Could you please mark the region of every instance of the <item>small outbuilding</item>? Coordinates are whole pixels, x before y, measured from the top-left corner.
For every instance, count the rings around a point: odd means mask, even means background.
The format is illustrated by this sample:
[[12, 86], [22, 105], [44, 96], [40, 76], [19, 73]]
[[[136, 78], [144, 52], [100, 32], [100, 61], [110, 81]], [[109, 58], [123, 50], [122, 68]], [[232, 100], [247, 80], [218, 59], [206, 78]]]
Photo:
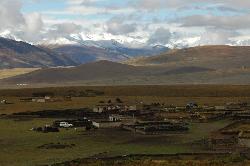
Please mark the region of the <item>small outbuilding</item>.
[[0, 103], [3, 104], [7, 104], [7, 100], [1, 100]]

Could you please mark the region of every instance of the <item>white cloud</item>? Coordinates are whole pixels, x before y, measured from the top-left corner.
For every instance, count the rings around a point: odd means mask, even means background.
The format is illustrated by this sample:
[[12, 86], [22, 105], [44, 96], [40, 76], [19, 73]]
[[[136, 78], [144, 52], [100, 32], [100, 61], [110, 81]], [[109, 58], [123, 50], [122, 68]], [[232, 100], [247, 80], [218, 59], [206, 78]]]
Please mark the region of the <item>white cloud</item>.
[[42, 16], [38, 13], [32, 13], [30, 14], [29, 14], [26, 16], [25, 17], [26, 30], [27, 31], [33, 34], [40, 32], [43, 28], [44, 24], [43, 23]]
[[228, 30], [220, 29], [208, 28], [201, 36], [199, 43], [199, 45], [219, 45], [230, 44], [232, 43], [231, 38], [237, 36], [235, 35], [239, 35], [236, 32]]
[[0, 29], [16, 28], [17, 27], [24, 24], [25, 22], [24, 16], [23, 15], [20, 11], [22, 6], [22, 3], [18, 0], [1, 0], [0, 3]]
[[[248, 30], [250, 26], [250, 1], [246, 0], [202, 0], [204, 1], [196, 0], [124, 0], [126, 3], [110, 3], [104, 0], [57, 0], [58, 3], [63, 2], [67, 6], [56, 8], [55, 10], [50, 8], [46, 11], [35, 11], [22, 13], [22, 9], [26, 2], [37, 4], [44, 2], [41, 0], [0, 0], [0, 34], [10, 34], [15, 35], [19, 39], [35, 43], [46, 38], [47, 40], [66, 37], [75, 34], [82, 36], [89, 37], [94, 40], [101, 39], [114, 39], [126, 42], [135, 43], [160, 44], [165, 45], [186, 39], [200, 38], [199, 44], [225, 44], [230, 43], [232, 38], [236, 40], [239, 35], [241, 39], [250, 34]], [[164, 16], [163, 11], [170, 14]], [[224, 12], [228, 12], [226, 15]]]

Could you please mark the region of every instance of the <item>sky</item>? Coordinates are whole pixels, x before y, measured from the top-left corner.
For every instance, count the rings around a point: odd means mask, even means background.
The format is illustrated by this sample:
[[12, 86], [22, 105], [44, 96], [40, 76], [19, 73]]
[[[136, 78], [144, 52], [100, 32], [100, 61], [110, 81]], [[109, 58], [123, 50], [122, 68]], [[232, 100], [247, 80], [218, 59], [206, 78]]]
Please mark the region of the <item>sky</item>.
[[159, 44], [168, 46], [169, 45], [175, 46], [216, 45], [224, 44], [239, 45], [250, 45], [250, 0], [0, 0], [0, 35], [6, 37], [13, 38], [33, 43], [40, 43], [73, 38], [79, 40], [109, 40], [113, 39], [131, 46], [138, 47], [145, 45], [155, 45]]

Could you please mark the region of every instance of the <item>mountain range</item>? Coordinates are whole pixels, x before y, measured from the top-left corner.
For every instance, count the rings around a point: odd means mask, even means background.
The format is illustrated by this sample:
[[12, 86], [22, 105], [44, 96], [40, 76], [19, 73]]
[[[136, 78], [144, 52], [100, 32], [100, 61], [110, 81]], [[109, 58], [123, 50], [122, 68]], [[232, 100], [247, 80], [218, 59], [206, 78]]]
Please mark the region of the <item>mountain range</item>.
[[[55, 52], [59, 54], [65, 54], [65, 55], [79, 64], [83, 64], [89, 62], [94, 62], [100, 60], [107, 60], [111, 61], [118, 62], [124, 61], [135, 57], [142, 56], [148, 56], [157, 55], [164, 52], [168, 50], [168, 48], [161, 46], [148, 47], [140, 48], [130, 48], [113, 43], [113, 41], [100, 41], [98, 42], [103, 42], [103, 46], [77, 44], [73, 45], [52, 45], [42, 46], [49, 48]], [[108, 43], [110, 43], [110, 45], [104, 45]]]
[[58, 44], [54, 44], [32, 45], [25, 42], [12, 40], [13, 39], [0, 38], [0, 69], [11, 68], [42, 68], [64, 66], [75, 66], [89, 62], [92, 62], [100, 60], [106, 60], [113, 61], [117, 62], [127, 60], [134, 57], [139, 56], [145, 56], [156, 55], [160, 53], [165, 52], [168, 48], [161, 46], [148, 47], [140, 48], [130, 48], [123, 45], [113, 40], [107, 41], [86, 41], [79, 43]]
[[29, 68], [35, 67], [41, 69], [26, 74], [4, 79], [0, 81], [1, 85], [18, 84], [26, 84], [33, 85], [37, 84], [50, 85], [57, 85], [106, 84], [117, 85], [126, 84], [216, 84], [250, 84], [250, 46], [229, 46], [223, 45], [205, 46], [201, 46], [178, 49], [169, 49], [163, 46], [146, 46], [138, 48], [134, 48], [128, 47], [114, 40], [103, 40], [97, 41], [87, 40], [79, 42], [69, 42], [66, 44], [44, 43], [41, 45], [33, 45], [26, 43], [4, 38], [0, 38], [0, 69], [20, 67]]

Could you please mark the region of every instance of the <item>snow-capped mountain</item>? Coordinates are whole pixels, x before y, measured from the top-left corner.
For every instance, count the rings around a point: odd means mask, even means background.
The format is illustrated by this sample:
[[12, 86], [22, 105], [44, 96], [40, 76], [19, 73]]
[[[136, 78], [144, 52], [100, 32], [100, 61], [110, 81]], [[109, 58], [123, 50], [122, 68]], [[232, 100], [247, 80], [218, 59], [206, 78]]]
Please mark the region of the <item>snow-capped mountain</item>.
[[122, 61], [139, 56], [148, 56], [157, 55], [161, 53], [165, 52], [169, 49], [168, 48], [164, 46], [160, 46], [139, 48], [129, 48], [114, 40], [109, 40], [93, 41], [89, 40], [87, 41], [83, 41], [79, 42], [76, 44], [47, 45], [43, 45], [43, 47], [45, 47], [49, 48], [58, 53], [67, 55], [69, 57], [80, 64], [100, 60], [107, 60], [117, 62]]
[[13, 40], [18, 41], [23, 41], [21, 39], [14, 35], [8, 30], [6, 30], [0, 33], [0, 37]]
[[[70, 35], [66, 37], [60, 37], [53, 39], [48, 39], [44, 38], [43, 40], [38, 43], [28, 43], [33, 45], [46, 50], [50, 50], [55, 53], [57, 57], [63, 56], [73, 62], [69, 63], [75, 62], [77, 66], [78, 65], [90, 62], [101, 60], [107, 60], [117, 62], [123, 61], [132, 58], [139, 56], [146, 56], [157, 55], [164, 52], [168, 50], [168, 48], [164, 46], [153, 46], [131, 47], [128, 45], [128, 41], [122, 40], [124, 41], [119, 42], [113, 39], [109, 40], [104, 39], [102, 40], [93, 40], [91, 36], [85, 37], [81, 35], [76, 34], [74, 35]], [[7, 31], [4, 33], [0, 34], [0, 36], [11, 39], [15, 41], [21, 41]], [[22, 41], [26, 43], [28, 42]]]
[[119, 40], [102, 38], [99, 40], [93, 39], [95, 38], [88, 36], [87, 38], [86, 36], [84, 37], [81, 35], [75, 34], [73, 34], [63, 38], [62, 37], [51, 40], [52, 39], [45, 39], [37, 44], [42, 45], [79, 45], [89, 47], [96, 47], [106, 49], [126, 48], [146, 48], [150, 46], [141, 45], [140, 43], [140, 47], [132, 47], [135, 45], [139, 45], [134, 42], [130, 42], [123, 40]]
[[184, 38], [176, 40], [174, 40], [170, 41], [170, 42], [167, 46], [167, 47], [172, 48], [177, 48], [181, 49], [183, 48], [194, 47], [200, 45], [200, 37], [190, 37], [188, 38]]
[[168, 48], [164, 46], [145, 46], [137, 47], [129, 46], [127, 41], [124, 40], [120, 42], [116, 40], [112, 39], [108, 40], [104, 38], [101, 40], [93, 40], [93, 37], [80, 35], [74, 34], [76, 35], [70, 35], [66, 37], [53, 40], [46, 40], [46, 39], [39, 43], [43, 47], [49, 48], [58, 53], [67, 55], [68, 56], [80, 64], [100, 60], [108, 60], [117, 62], [122, 61], [138, 56], [146, 56], [157, 55], [168, 50]]

